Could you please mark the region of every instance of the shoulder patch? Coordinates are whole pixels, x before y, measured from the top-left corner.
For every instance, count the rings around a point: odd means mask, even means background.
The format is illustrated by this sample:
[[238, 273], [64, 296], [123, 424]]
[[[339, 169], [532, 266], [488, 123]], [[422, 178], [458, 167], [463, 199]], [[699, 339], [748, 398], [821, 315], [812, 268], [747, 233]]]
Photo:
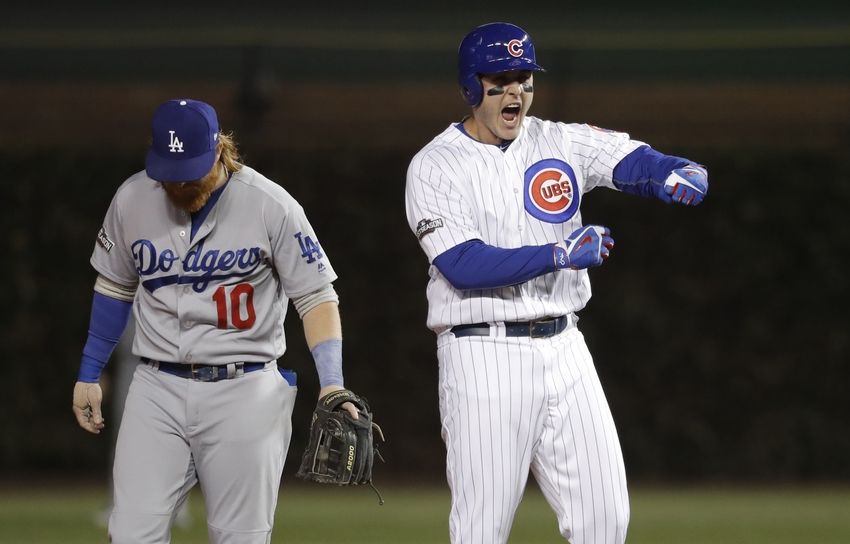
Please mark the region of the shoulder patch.
[[108, 236], [106, 232], [104, 227], [101, 227], [98, 232], [96, 238], [97, 244], [101, 246], [107, 253], [114, 247], [114, 243]]
[[443, 221], [440, 217], [436, 219], [423, 219], [418, 222], [415, 233], [418, 239], [420, 240], [426, 235], [434, 231], [438, 228], [443, 227]]
[[305, 259], [308, 264], [317, 260], [321, 260], [324, 256], [322, 252], [320, 244], [312, 239], [310, 235], [303, 235], [302, 232], [297, 232], [294, 236], [298, 241], [301, 251], [301, 256]]

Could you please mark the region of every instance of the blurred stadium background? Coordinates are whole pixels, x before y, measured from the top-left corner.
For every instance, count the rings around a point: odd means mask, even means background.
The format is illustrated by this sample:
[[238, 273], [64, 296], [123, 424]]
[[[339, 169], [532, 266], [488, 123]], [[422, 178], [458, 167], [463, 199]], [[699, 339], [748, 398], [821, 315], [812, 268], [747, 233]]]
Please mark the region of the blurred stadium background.
[[[143, 166], [151, 112], [161, 100], [188, 95], [216, 105], [224, 129], [234, 131], [247, 162], [281, 184], [303, 204], [340, 276], [347, 385], [369, 397], [389, 439], [378, 478], [410, 505], [397, 516], [415, 518], [417, 488], [439, 524], [445, 523], [444, 451], [439, 435], [434, 338], [424, 327], [426, 262], [405, 223], [403, 193], [407, 162], [420, 147], [466, 111], [454, 84], [455, 51], [461, 35], [483, 21], [509, 20], [530, 30], [546, 73], [536, 77], [534, 116], [622, 130], [664, 151], [700, 160], [711, 169], [711, 193], [701, 209], [684, 211], [604, 190], [592, 192], [584, 205], [585, 219], [611, 226], [618, 245], [610, 263], [592, 273], [594, 296], [581, 322], [617, 422], [635, 500], [631, 535], [634, 542], [789, 542], [849, 542], [849, 523], [820, 523], [850, 517], [850, 321], [847, 317], [850, 226], [843, 219], [850, 201], [850, 8], [829, 2], [612, 2], [596, 5], [574, 2], [407, 7], [386, 1], [309, 8], [209, 1], [201, 7], [152, 2], [125, 7], [106, 2], [4, 7], [0, 30], [0, 161], [6, 174], [0, 213], [0, 341], [7, 407], [0, 414], [0, 542], [70, 542], [71, 533], [102, 535], [81, 512], [104, 506], [111, 442], [80, 431], [70, 411], [71, 392], [86, 331], [94, 274], [88, 263], [95, 235], [116, 186]], [[299, 371], [300, 391], [284, 485], [292, 484], [318, 385], [298, 321], [290, 315], [284, 364]], [[553, 516], [532, 490], [517, 524], [551, 524], [550, 536], [517, 536], [515, 542], [556, 542]], [[387, 542], [445, 542], [442, 524], [433, 537], [397, 536]], [[373, 499], [346, 494], [340, 510]], [[669, 538], [648, 528], [685, 527]], [[54, 526], [61, 532], [55, 537], [33, 530]], [[66, 523], [60, 520], [64, 507], [76, 513]], [[279, 513], [294, 504], [283, 493]], [[753, 533], [760, 523], [774, 532]], [[293, 487], [309, 499], [313, 490]], [[742, 516], [766, 507], [749, 521]]]

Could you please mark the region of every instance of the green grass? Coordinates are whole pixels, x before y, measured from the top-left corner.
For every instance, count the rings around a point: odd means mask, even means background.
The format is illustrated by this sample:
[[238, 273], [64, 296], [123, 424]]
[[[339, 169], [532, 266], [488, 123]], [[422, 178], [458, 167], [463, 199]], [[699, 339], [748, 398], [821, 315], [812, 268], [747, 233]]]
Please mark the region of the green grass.
[[[850, 489], [735, 488], [632, 488], [632, 513], [628, 544], [779, 544], [804, 542], [808, 544], [845, 544], [850, 542]], [[369, 488], [339, 488], [297, 485], [281, 491], [273, 542], [316, 544], [444, 543], [448, 541], [447, 516], [449, 497], [446, 488], [384, 488], [386, 504], [380, 507]], [[106, 493], [89, 487], [24, 490], [0, 490], [0, 544], [50, 543], [65, 544], [106, 542], [105, 530], [97, 525], [95, 519], [106, 503]], [[517, 514], [511, 538], [512, 543], [546, 544], [563, 542], [558, 535], [554, 516], [538, 491], [532, 488], [528, 492]], [[195, 494], [190, 501], [194, 522], [188, 529], [175, 528], [173, 542], [177, 544], [207, 543], [202, 496]]]

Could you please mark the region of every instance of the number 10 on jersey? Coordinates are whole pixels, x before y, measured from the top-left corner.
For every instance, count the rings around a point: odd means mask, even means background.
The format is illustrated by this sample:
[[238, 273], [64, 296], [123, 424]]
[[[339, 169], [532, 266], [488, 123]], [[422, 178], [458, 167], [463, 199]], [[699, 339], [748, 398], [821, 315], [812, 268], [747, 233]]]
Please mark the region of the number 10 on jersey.
[[[217, 327], [221, 329], [227, 329], [232, 327], [242, 330], [251, 328], [256, 320], [256, 314], [253, 303], [254, 288], [251, 284], [242, 283], [234, 286], [220, 286], [214, 293], [212, 297], [216, 304], [218, 318]], [[241, 310], [244, 305], [245, 311]]]

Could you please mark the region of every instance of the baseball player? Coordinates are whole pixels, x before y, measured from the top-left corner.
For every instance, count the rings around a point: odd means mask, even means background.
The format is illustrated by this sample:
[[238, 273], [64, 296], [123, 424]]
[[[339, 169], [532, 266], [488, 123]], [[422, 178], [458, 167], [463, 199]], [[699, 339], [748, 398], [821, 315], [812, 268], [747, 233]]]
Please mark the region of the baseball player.
[[152, 117], [152, 141], [143, 170], [130, 177], [117, 190], [98, 233], [91, 262], [97, 273], [90, 326], [73, 395], [73, 410], [81, 427], [97, 435], [104, 427], [99, 376], [132, 311], [136, 325], [132, 352], [141, 358], [128, 393], [116, 447], [113, 471], [114, 505], [109, 522], [111, 543], [169, 543], [172, 518], [193, 486], [200, 481], [205, 500], [211, 543], [269, 543], [279, 485], [291, 433], [291, 415], [296, 393], [295, 373], [278, 369], [276, 361], [286, 350], [283, 325], [289, 299], [297, 310], [320, 377], [320, 396], [342, 389], [341, 330], [337, 296], [331, 283], [337, 277], [300, 205], [284, 189], [240, 162], [234, 140], [220, 131], [216, 111], [207, 103], [185, 99], [163, 102]]
[[446, 128], [414, 157], [407, 172], [406, 207], [408, 221], [430, 263], [427, 326], [436, 333], [442, 434], [447, 450], [447, 478], [451, 489], [450, 534], [452, 543], [505, 543], [530, 470], [557, 517], [560, 533], [573, 544], [624, 543], [630, 510], [623, 460], [613, 419], [584, 340], [577, 327], [577, 315], [591, 296], [587, 269], [604, 263], [615, 243], [607, 227], [583, 224], [579, 207], [585, 194], [599, 186], [688, 206], [699, 204], [708, 190], [706, 169], [689, 160], [663, 154], [623, 133], [585, 125], [547, 121], [527, 116], [534, 96], [534, 74], [541, 71], [529, 33], [507, 22], [479, 26], [463, 38], [458, 51], [458, 82], [472, 114]]

